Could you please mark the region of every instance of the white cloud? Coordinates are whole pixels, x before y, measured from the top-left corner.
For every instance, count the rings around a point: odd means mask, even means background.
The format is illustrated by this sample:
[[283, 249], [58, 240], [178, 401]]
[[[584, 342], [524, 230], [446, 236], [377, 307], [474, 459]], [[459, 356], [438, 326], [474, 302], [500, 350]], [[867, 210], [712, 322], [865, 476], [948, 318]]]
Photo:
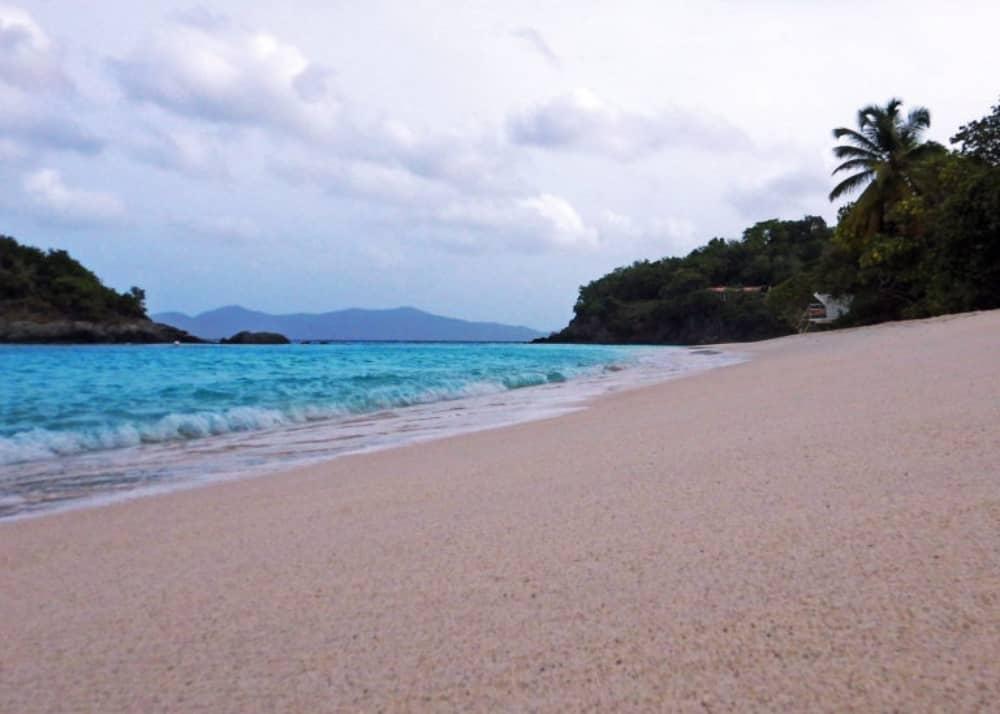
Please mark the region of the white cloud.
[[23, 181], [23, 188], [29, 199], [40, 211], [43, 218], [70, 225], [113, 222], [124, 216], [125, 208], [121, 200], [112, 193], [79, 189], [67, 185], [58, 171], [46, 168], [27, 174]]
[[272, 128], [303, 138], [330, 138], [339, 127], [340, 104], [327, 87], [328, 71], [309, 61], [299, 48], [279, 40], [269, 33], [249, 30], [220, 17], [197, 13], [178, 15], [149, 42], [139, 47], [128, 56], [111, 62], [112, 69], [124, 91], [131, 99], [156, 105], [173, 113], [213, 122]]
[[19, 8], [0, 4], [0, 80], [24, 90], [33, 92], [70, 89], [72, 84], [63, 70], [57, 49], [30, 14]]
[[566, 199], [550, 194], [542, 193], [534, 196], [512, 199], [471, 199], [453, 202], [432, 213], [433, 236], [447, 246], [465, 251], [480, 252], [499, 245], [519, 251], [536, 252], [552, 249], [593, 249], [599, 244], [599, 234], [595, 228], [586, 224], [574, 207]]
[[249, 218], [244, 216], [221, 215], [219, 216], [201, 216], [185, 221], [181, 221], [177, 223], [178, 228], [204, 236], [236, 242], [244, 242], [255, 241], [264, 236], [263, 232], [257, 224]]
[[[450, 184], [469, 191], [495, 187], [502, 173], [501, 147], [493, 140], [446, 131], [433, 133], [418, 130], [398, 119], [376, 115], [373, 119], [354, 109], [332, 91], [332, 71], [310, 60], [300, 49], [265, 32], [251, 31], [225, 18], [202, 11], [174, 14], [153, 40], [110, 64], [115, 77], [129, 99], [159, 107], [167, 113], [159, 120], [181, 117], [186, 120], [229, 127], [252, 127], [262, 130], [266, 148], [279, 157], [279, 175], [297, 180], [311, 179], [328, 189], [394, 198], [421, 195], [430, 183]], [[131, 149], [134, 157], [152, 164], [191, 173], [204, 173], [220, 160], [220, 142], [206, 142], [204, 133], [167, 129], [151, 132]]]
[[631, 112], [609, 103], [587, 89], [578, 89], [508, 118], [507, 125], [509, 136], [517, 144], [555, 150], [565, 149], [587, 151], [624, 160], [636, 159], [668, 147], [683, 147], [715, 150], [743, 150], [751, 147], [749, 140], [741, 131], [719, 119], [674, 109], [655, 113]]
[[0, 140], [5, 146], [3, 153], [10, 160], [29, 162], [37, 152], [48, 150], [68, 151], [91, 155], [98, 153], [105, 143], [77, 120], [81, 113], [76, 90], [64, 69], [62, 54], [29, 13], [18, 8], [0, 4]]
[[632, 217], [609, 209], [601, 212], [595, 222], [604, 243], [612, 243], [619, 247], [628, 246], [637, 253], [657, 255], [682, 254], [693, 248], [700, 242], [694, 222], [687, 218], [671, 216], [665, 217]]
[[779, 217], [787, 219], [799, 218], [802, 213], [818, 214], [828, 206], [827, 195], [833, 183], [827, 175], [818, 171], [796, 168], [766, 176], [730, 190], [726, 195], [730, 203], [743, 215], [755, 221]]
[[539, 224], [544, 229], [542, 235], [546, 236], [553, 244], [563, 246], [583, 245], [594, 247], [598, 241], [597, 231], [585, 224], [573, 206], [567, 201], [557, 196], [543, 193], [537, 196], [516, 201], [519, 207], [528, 211], [533, 223]]
[[362, 159], [339, 158], [334, 156], [296, 156], [283, 158], [274, 165], [274, 174], [295, 184], [311, 184], [323, 191], [335, 195], [360, 199], [391, 206], [413, 206], [439, 203], [454, 197], [457, 192], [449, 186], [417, 174], [402, 166]]
[[165, 170], [174, 171], [190, 176], [203, 177], [224, 177], [229, 175], [227, 153], [224, 140], [212, 132], [200, 131], [184, 128], [173, 127], [162, 130], [150, 127], [126, 142], [126, 150], [133, 158]]
[[44, 102], [26, 93], [0, 85], [0, 137], [20, 147], [20, 153], [26, 155], [30, 152], [49, 149], [74, 152], [89, 155], [97, 154], [104, 147], [104, 141], [68, 116], [65, 105], [60, 107], [53, 102]]
[[695, 226], [691, 220], [677, 217], [656, 218], [641, 220], [609, 210], [604, 210], [599, 217], [598, 224], [602, 234], [614, 239], [643, 240], [661, 238], [676, 241], [689, 241], [695, 237]]

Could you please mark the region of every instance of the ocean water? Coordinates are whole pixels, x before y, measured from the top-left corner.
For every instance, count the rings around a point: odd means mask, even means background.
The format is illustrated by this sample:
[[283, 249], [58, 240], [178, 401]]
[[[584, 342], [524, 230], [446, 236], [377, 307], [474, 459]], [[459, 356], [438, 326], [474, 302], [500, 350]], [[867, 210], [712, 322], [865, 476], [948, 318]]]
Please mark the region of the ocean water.
[[323, 345], [261, 346], [0, 346], [0, 519], [29, 515], [52, 509], [108, 501], [331, 458], [335, 456], [558, 414], [576, 408], [591, 395], [734, 362], [736, 355], [686, 348], [499, 344], [343, 343]]

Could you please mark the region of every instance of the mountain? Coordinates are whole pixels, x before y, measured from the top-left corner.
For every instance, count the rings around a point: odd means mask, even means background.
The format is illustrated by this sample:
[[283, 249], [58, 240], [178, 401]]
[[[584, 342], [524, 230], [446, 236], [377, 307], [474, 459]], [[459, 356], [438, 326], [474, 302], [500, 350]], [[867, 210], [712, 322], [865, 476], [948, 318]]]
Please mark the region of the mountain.
[[242, 331], [281, 333], [293, 340], [402, 341], [478, 341], [525, 342], [541, 336], [540, 332], [524, 327], [488, 322], [472, 322], [435, 315], [410, 307], [380, 310], [352, 309], [315, 314], [302, 313], [275, 315], [251, 310], [238, 306], [228, 306], [202, 313], [193, 317], [177, 312], [166, 312], [153, 315], [154, 319], [207, 339], [220, 339]]

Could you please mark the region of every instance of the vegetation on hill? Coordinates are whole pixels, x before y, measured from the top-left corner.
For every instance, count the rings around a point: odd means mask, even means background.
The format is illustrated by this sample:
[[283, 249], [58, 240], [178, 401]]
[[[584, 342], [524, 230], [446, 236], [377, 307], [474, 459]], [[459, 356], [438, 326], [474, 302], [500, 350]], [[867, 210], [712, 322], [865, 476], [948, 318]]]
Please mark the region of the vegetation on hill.
[[865, 324], [894, 319], [924, 317], [953, 312], [1000, 307], [1000, 103], [985, 117], [964, 125], [951, 141], [954, 151], [922, 138], [930, 123], [930, 111], [919, 106], [903, 117], [901, 100], [892, 99], [885, 107], [869, 106], [858, 112], [857, 128], [835, 128], [834, 137], [842, 141], [833, 151], [842, 162], [833, 173], [849, 173], [831, 191], [830, 200], [860, 192], [855, 200], [840, 209], [837, 226], [829, 228], [821, 218], [807, 216], [801, 220], [768, 220], [747, 229], [740, 240], [714, 239], [685, 257], [639, 262], [617, 269], [581, 288], [570, 325], [547, 340], [687, 344], [760, 339], [790, 333], [800, 327], [814, 292], [852, 298], [851, 311], [836, 324]]
[[62, 250], [44, 251], [20, 244], [13, 238], [0, 235], [0, 343], [161, 343], [202, 341], [182, 330], [153, 322], [146, 316], [144, 291], [135, 286], [123, 294], [104, 286], [96, 276]]
[[672, 257], [654, 261], [639, 261], [630, 266], [618, 269], [582, 287], [574, 309], [576, 316], [570, 326], [556, 337], [560, 341], [701, 343], [714, 341], [762, 339], [787, 333], [790, 328], [782, 319], [780, 311], [769, 307], [769, 293], [752, 289], [785, 284], [817, 263], [831, 232], [821, 217], [806, 217], [798, 221], [764, 221], [746, 230], [741, 240], [733, 241], [716, 238], [682, 258]]
[[145, 319], [144, 293], [139, 287], [132, 287], [128, 292], [120, 293], [103, 285], [97, 276], [74, 259], [65, 250], [50, 250], [46, 252], [36, 248], [19, 244], [14, 238], [0, 235], [0, 316], [9, 319], [29, 319], [35, 321], [69, 319], [98, 322], [103, 321]]

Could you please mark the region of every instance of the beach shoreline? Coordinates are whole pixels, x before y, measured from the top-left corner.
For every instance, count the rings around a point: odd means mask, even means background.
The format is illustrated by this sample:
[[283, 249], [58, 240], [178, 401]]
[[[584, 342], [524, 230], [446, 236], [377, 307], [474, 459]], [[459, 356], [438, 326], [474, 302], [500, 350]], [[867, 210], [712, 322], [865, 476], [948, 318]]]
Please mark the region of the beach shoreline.
[[[516, 368], [506, 377], [512, 384], [494, 380], [472, 382], [442, 394], [440, 390], [395, 397], [398, 401], [338, 410], [323, 402], [275, 409], [260, 404], [204, 411], [192, 405], [150, 423], [109, 422], [102, 428], [85, 431], [53, 431], [22, 428], [20, 435], [0, 441], [0, 522], [43, 517], [51, 513], [96, 507], [200, 487], [217, 482], [259, 477], [324, 463], [344, 455], [367, 453], [445, 437], [544, 419], [582, 409], [596, 396], [661, 382], [740, 361], [746, 356], [730, 351], [688, 349], [675, 346], [623, 346], [605, 356], [612, 361], [572, 372], [572, 364], [563, 365], [570, 377], [550, 369], [545, 375]], [[30, 399], [24, 386], [11, 402]], [[532, 352], [564, 349], [519, 345]], [[417, 365], [433, 356], [423, 353], [412, 360]], [[145, 405], [140, 397], [131, 409], [140, 413]], [[24, 452], [30, 457], [10, 462], [4, 460]]]
[[979, 710], [1000, 700], [1000, 439], [1000, 310], [784, 338], [711, 348], [751, 354], [750, 361], [594, 398], [584, 411], [336, 459], [316, 465], [93, 508], [0, 523], [0, 623], [9, 643], [0, 657], [0, 710], [15, 711], [634, 710]]

